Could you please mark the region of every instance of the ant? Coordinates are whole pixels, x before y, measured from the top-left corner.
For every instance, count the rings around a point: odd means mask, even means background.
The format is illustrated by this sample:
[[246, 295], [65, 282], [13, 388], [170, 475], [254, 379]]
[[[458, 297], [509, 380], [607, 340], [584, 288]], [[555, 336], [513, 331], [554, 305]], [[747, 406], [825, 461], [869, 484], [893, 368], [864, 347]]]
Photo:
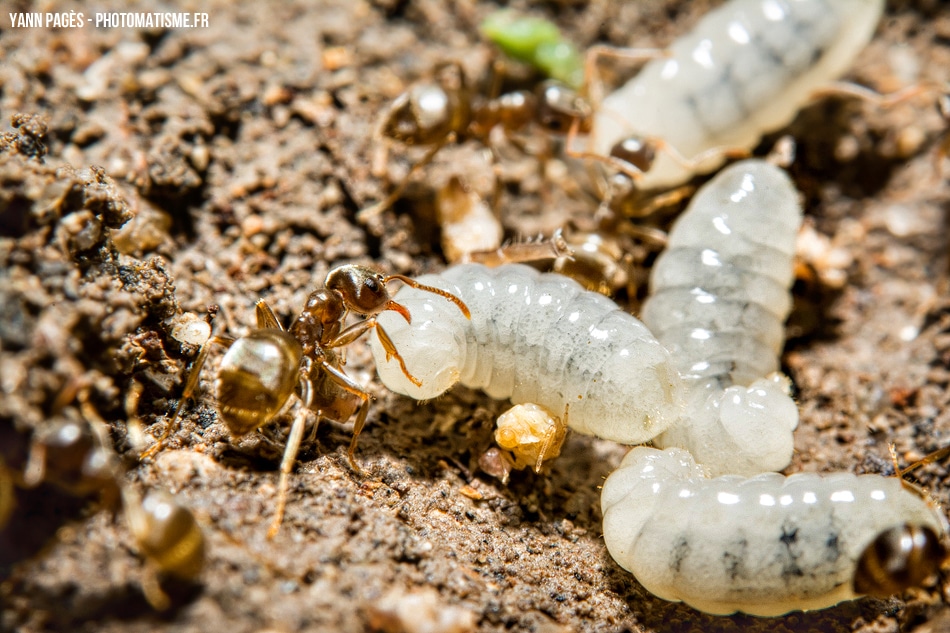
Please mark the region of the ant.
[[[142, 502], [137, 493], [122, 481], [117, 457], [106, 445], [104, 422], [82, 396], [79, 402], [85, 419], [77, 420], [68, 414], [49, 422], [45, 428], [35, 430], [27, 441], [19, 435], [8, 438], [7, 448], [28, 443], [25, 457], [7, 453], [10, 463], [0, 457], [0, 530], [18, 519], [13, 515], [17, 501], [15, 487], [27, 493], [34, 490], [45, 499], [48, 493], [39, 488], [42, 484], [48, 484], [74, 498], [81, 499], [97, 495], [102, 506], [114, 513], [121, 498], [130, 531], [138, 549], [145, 561], [145, 574], [141, 585], [146, 599], [156, 610], [166, 610], [170, 605], [170, 599], [161, 586], [161, 576], [166, 575], [183, 580], [192, 580], [200, 574], [205, 561], [205, 543], [202, 531], [191, 511], [175, 502], [172, 496], [162, 491], [152, 491]], [[36, 530], [34, 517], [28, 528], [31, 533]], [[23, 462], [22, 472], [12, 464]]]
[[162, 574], [185, 580], [194, 579], [201, 573], [205, 559], [205, 541], [203, 533], [193, 513], [185, 507], [177, 503], [171, 494], [162, 490], [153, 490], [142, 500], [129, 488], [123, 486], [122, 493], [128, 526], [137, 545], [146, 562], [146, 573], [142, 583], [142, 588], [147, 600], [159, 611], [166, 610], [171, 602], [161, 587], [159, 579]]
[[[945, 578], [944, 569], [950, 557], [950, 545], [947, 541], [946, 534], [940, 535], [929, 527], [908, 524], [891, 527], [879, 535], [868, 545], [858, 560], [854, 581], [855, 591], [863, 594], [884, 597], [905, 591], [909, 588], [923, 586], [924, 582], [935, 575]], [[916, 494], [925, 495], [918, 487], [905, 479], [906, 475], [923, 466], [945, 458], [950, 454], [950, 445], [936, 450], [904, 468], [899, 467], [895, 446], [891, 443], [888, 447], [896, 476], [900, 478], [905, 487]]]
[[404, 179], [385, 199], [358, 212], [357, 217], [362, 220], [377, 215], [391, 206], [402, 194], [414, 173], [430, 162], [444, 146], [457, 141], [475, 139], [487, 145], [492, 130], [499, 127], [510, 140], [513, 134], [523, 130], [533, 123], [553, 134], [565, 134], [573, 127], [583, 134], [590, 130], [591, 109], [575, 90], [555, 80], [543, 81], [534, 91], [518, 90], [492, 98], [481, 97], [473, 91], [460, 64], [456, 62], [448, 62], [438, 66], [435, 83], [418, 84], [396, 98], [384, 116], [378, 132], [381, 136], [406, 145], [429, 146], [427, 153], [412, 166]]
[[[456, 304], [466, 317], [471, 318], [467, 306], [457, 297], [441, 289], [421, 284], [403, 275], [385, 275], [366, 267], [350, 264], [331, 269], [322, 288], [311, 293], [302, 311], [286, 331], [263, 298], [256, 303], [256, 329], [242, 337], [213, 336], [203, 344], [187, 378], [181, 399], [161, 438], [140, 457], [145, 458], [157, 452], [175, 427], [183, 406], [193, 394], [202, 368], [213, 344], [228, 347], [218, 372], [215, 388], [220, 416], [233, 437], [241, 437], [273, 421], [295, 393], [302, 405], [295, 415], [283, 454], [277, 506], [267, 537], [272, 539], [278, 532], [284, 512], [290, 473], [298, 452], [309, 410], [315, 411], [319, 417], [343, 423], [356, 413], [353, 435], [346, 455], [354, 472], [363, 473], [355, 460], [357, 441], [366, 421], [370, 394], [343, 371], [344, 359], [336, 350], [351, 343], [373, 328], [389, 358], [395, 358], [407, 378], [419, 387], [422, 383], [411, 375], [387, 333], [376, 321], [376, 315], [391, 309], [411, 323], [409, 310], [392, 299], [386, 284], [396, 279], [412, 287], [439, 295]], [[349, 311], [369, 317], [349, 326], [344, 325]]]

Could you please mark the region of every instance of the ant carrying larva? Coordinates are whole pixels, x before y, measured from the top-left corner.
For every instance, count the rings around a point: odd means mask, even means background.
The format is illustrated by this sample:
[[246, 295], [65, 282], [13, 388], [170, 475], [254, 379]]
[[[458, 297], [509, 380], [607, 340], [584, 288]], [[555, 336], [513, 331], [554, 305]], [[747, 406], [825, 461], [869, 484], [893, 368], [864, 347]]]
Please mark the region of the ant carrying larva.
[[[357, 441], [367, 418], [370, 395], [344, 372], [338, 349], [350, 344], [371, 329], [375, 330], [386, 358], [396, 360], [405, 379], [420, 389], [423, 383], [412, 375], [384, 328], [377, 321], [379, 315], [387, 311], [397, 312], [406, 323], [411, 323], [410, 311], [391, 297], [386, 284], [395, 280], [448, 302], [465, 317], [469, 315], [467, 306], [452, 293], [420, 283], [402, 275], [386, 275], [359, 265], [342, 265], [330, 271], [322, 288], [311, 293], [302, 311], [287, 330], [282, 327], [275, 313], [262, 298], [256, 305], [257, 329], [242, 337], [213, 336], [202, 347], [186, 381], [180, 402], [158, 442], [141, 455], [145, 458], [159, 451], [175, 427], [185, 402], [193, 395], [202, 368], [212, 347], [218, 345], [229, 348], [218, 369], [215, 391], [219, 414], [233, 437], [241, 437], [268, 424], [277, 418], [294, 395], [300, 402], [289, 433], [282, 460], [277, 505], [267, 536], [275, 537], [282, 521], [289, 479], [302, 440], [309, 411], [313, 411], [318, 418], [344, 422], [355, 414], [356, 419], [347, 456], [353, 471], [362, 472], [355, 460]], [[347, 327], [344, 321], [350, 311], [368, 317]]]

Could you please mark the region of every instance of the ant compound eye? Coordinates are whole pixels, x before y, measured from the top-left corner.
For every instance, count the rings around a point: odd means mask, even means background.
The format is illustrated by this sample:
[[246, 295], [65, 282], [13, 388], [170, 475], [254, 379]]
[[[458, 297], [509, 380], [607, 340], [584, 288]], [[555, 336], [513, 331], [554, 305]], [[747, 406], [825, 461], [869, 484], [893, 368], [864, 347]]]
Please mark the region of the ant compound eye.
[[656, 156], [656, 149], [655, 144], [635, 136], [631, 136], [617, 142], [610, 150], [610, 156], [624, 161], [632, 165], [641, 171], [646, 172], [651, 168]]
[[362, 314], [372, 314], [379, 311], [391, 299], [384, 282], [385, 277], [376, 271], [365, 267], [354, 265], [349, 265], [336, 268], [328, 276], [326, 282], [326, 288], [335, 292], [340, 296], [348, 308]]
[[372, 276], [364, 279], [363, 284], [363, 288], [368, 291], [372, 293], [379, 293], [382, 283], [381, 279], [377, 276]]

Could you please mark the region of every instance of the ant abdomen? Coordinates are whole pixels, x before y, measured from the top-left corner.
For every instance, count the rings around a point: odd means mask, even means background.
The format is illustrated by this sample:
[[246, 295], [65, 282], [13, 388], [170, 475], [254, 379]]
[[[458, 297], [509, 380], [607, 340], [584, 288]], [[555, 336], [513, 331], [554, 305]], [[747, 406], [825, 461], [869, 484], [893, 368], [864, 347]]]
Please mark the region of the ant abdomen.
[[425, 145], [440, 141], [448, 134], [454, 131], [458, 131], [465, 126], [470, 116], [468, 106], [459, 95], [434, 84], [423, 84], [414, 87], [402, 95], [392, 104], [389, 115], [383, 123], [382, 135], [408, 145]]
[[295, 338], [287, 332], [269, 328], [254, 331], [234, 342], [223, 358], [216, 383], [216, 391], [221, 417], [233, 435], [242, 436], [260, 427], [262, 423], [276, 415], [295, 391], [302, 354], [301, 346]]
[[181, 579], [190, 579], [198, 576], [204, 566], [205, 543], [203, 534], [192, 512], [175, 502], [171, 494], [164, 491], [157, 490], [148, 494], [139, 507], [131, 506], [126, 509], [131, 530], [143, 555], [155, 564], [159, 571]]

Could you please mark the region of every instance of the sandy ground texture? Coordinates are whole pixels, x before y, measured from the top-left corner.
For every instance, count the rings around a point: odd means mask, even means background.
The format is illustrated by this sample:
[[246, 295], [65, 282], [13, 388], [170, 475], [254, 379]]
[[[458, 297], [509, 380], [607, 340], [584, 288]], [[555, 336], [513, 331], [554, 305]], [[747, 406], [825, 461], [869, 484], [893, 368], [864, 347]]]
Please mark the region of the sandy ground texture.
[[[333, 267], [354, 261], [409, 276], [446, 267], [431, 199], [453, 174], [462, 173], [483, 196], [492, 193], [493, 170], [483, 143], [451, 145], [415, 178], [395, 208], [361, 224], [355, 213], [392, 190], [423, 150], [394, 146], [383, 161], [373, 132], [388, 103], [443, 62], [458, 59], [472, 78], [486, 79], [493, 54], [476, 27], [497, 5], [463, 0], [324, 0], [320, 2], [182, 3], [183, 9], [207, 11], [210, 26], [196, 29], [8, 28], [9, 11], [94, 11], [83, 3], [0, 3], [0, 420], [4, 461], [22, 470], [32, 438], [56, 422], [102, 416], [131, 490], [166, 489], [194, 512], [208, 540], [205, 571], [195, 581], [165, 581], [172, 607], [159, 613], [144, 598], [149, 572], [123, 518], [49, 485], [17, 492], [17, 506], [0, 539], [0, 629], [8, 631], [509, 631], [933, 631], [950, 629], [950, 613], [937, 590], [771, 619], [711, 616], [654, 598], [609, 558], [602, 543], [599, 487], [626, 449], [573, 434], [548, 473], [516, 472], [507, 486], [478, 469], [478, 459], [490, 445], [492, 420], [506, 406], [463, 388], [423, 405], [389, 393], [377, 382], [365, 342], [348, 346], [346, 370], [375, 397], [356, 457], [366, 474], [353, 472], [345, 459], [352, 425], [324, 422], [304, 445], [292, 478], [284, 526], [273, 541], [264, 537], [273, 513], [284, 427], [233, 442], [217, 417], [210, 391], [215, 355], [167, 448], [143, 463], [136, 457], [162, 430], [177, 403], [188, 364], [198, 352], [181, 328], [218, 305], [214, 331], [240, 336], [254, 325], [254, 302], [263, 296], [287, 323]], [[934, 152], [945, 126], [930, 97], [883, 109], [856, 100], [826, 99], [809, 106], [788, 129], [800, 151], [791, 172], [806, 199], [807, 229], [783, 366], [793, 379], [802, 417], [791, 471], [892, 472], [889, 443], [904, 464], [950, 442], [950, 297], [948, 293], [948, 180], [934, 170]], [[543, 176], [537, 159], [502, 141], [496, 146], [501, 216], [508, 238], [521, 238], [565, 226], [590, 228], [597, 201], [584, 166], [551, 160]], [[936, 0], [895, 0], [849, 78], [887, 93], [919, 80], [950, 80], [950, 9]], [[717, 2], [561, 0], [530, 9], [553, 20], [578, 44], [663, 46]], [[944, 505], [950, 482], [945, 461], [923, 468], [918, 481]], [[624, 236], [635, 279], [641, 279], [656, 250]], [[144, 434], [137, 434], [126, 408], [137, 383]], [[104, 1], [95, 10], [152, 10], [158, 4]], [[636, 311], [643, 288], [621, 289], [618, 299]], [[620, 62], [604, 64], [608, 83], [634, 71]], [[667, 228], [675, 207], [637, 225]], [[508, 83], [529, 87], [536, 79], [515, 68]], [[771, 135], [756, 152], [766, 153], [778, 135]]]

